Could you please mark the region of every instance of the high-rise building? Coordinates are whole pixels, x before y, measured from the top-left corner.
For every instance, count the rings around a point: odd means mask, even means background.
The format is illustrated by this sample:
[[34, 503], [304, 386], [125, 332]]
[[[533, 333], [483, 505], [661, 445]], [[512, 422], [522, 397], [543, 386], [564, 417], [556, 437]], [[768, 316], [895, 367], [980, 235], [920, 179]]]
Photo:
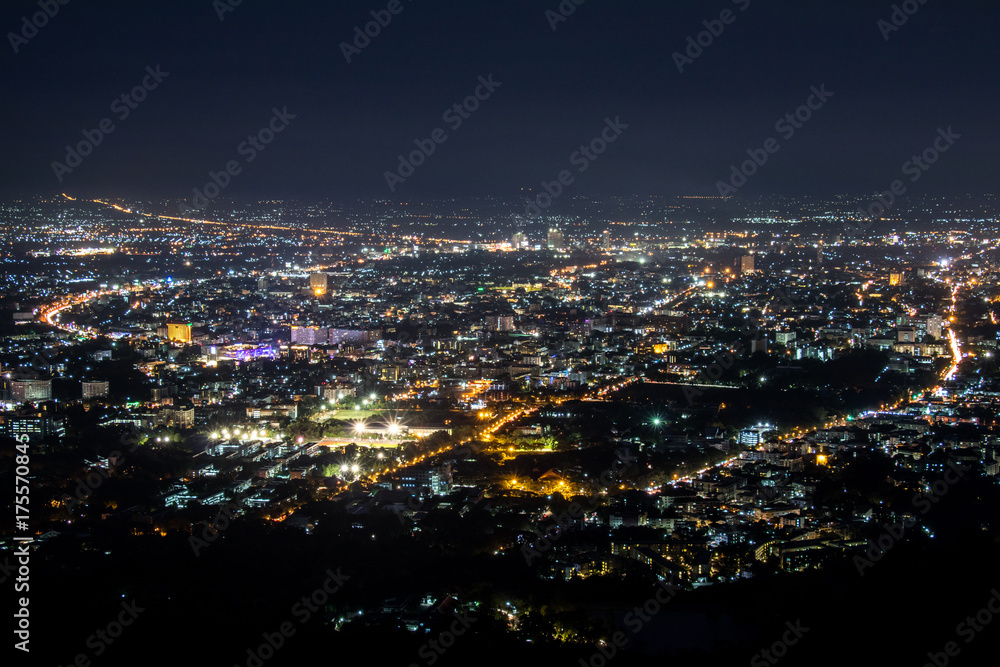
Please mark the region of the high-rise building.
[[606, 250], [610, 250], [613, 248], [611, 238], [611, 234], [610, 230], [604, 230], [602, 234], [602, 247]]
[[508, 332], [514, 330], [514, 315], [491, 315], [485, 317], [485, 325], [487, 330], [494, 331]]
[[11, 392], [11, 398], [14, 403], [35, 402], [42, 402], [52, 400], [52, 384], [51, 380], [14, 380], [10, 382]]
[[171, 323], [167, 322], [167, 337], [171, 340], [186, 343], [190, 343], [192, 340], [192, 326], [188, 323]]
[[563, 233], [559, 230], [555, 228], [550, 228], [547, 237], [547, 246], [549, 250], [559, 250], [564, 248], [564, 240]]
[[322, 327], [309, 327], [291, 326], [291, 343], [295, 344], [316, 345], [325, 345], [329, 344], [330, 337], [328, 328]]
[[753, 255], [742, 255], [739, 260], [739, 270], [741, 274], [753, 273], [755, 270], [755, 260]]
[[329, 274], [323, 273], [315, 273], [310, 275], [310, 288], [314, 295], [318, 297], [321, 297], [326, 295], [329, 289]]
[[901, 271], [890, 272], [889, 280], [890, 286], [897, 286], [902, 285], [905, 281], [905, 274]]
[[524, 248], [527, 244], [527, 236], [522, 232], [516, 232], [512, 237], [512, 244], [513, 248], [517, 249]]
[[267, 276], [262, 276], [258, 279], [257, 286], [258, 291], [263, 292], [267, 292], [269, 288], [269, 281]]
[[82, 384], [82, 398], [87, 399], [105, 397], [109, 395], [109, 383], [106, 381], [84, 381]]
[[451, 463], [446, 463], [436, 466], [426, 464], [408, 467], [400, 476], [400, 486], [402, 490], [410, 492], [420, 496], [433, 495], [442, 495], [446, 493], [452, 488], [453, 483]]

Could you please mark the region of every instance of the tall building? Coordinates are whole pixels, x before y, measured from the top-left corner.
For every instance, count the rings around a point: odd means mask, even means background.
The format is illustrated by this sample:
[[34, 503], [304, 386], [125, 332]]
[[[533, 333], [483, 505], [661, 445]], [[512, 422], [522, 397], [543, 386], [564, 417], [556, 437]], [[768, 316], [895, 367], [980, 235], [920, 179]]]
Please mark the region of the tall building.
[[295, 344], [316, 345], [328, 345], [330, 338], [329, 329], [324, 327], [307, 327], [291, 326], [291, 343]]
[[51, 380], [14, 380], [10, 382], [11, 392], [11, 398], [14, 403], [35, 402], [42, 402], [52, 400], [52, 384]]
[[82, 384], [82, 398], [87, 399], [109, 396], [109, 382], [105, 381], [91, 381], [93, 382], [84, 381]]
[[550, 228], [547, 237], [547, 246], [549, 250], [558, 250], [564, 248], [564, 240], [563, 233], [559, 230], [555, 228]]
[[167, 323], [167, 337], [172, 341], [177, 341], [185, 343], [190, 343], [192, 340], [192, 326], [188, 323]]
[[451, 464], [446, 462], [437, 467], [427, 464], [409, 467], [400, 476], [400, 486], [402, 490], [410, 492], [420, 496], [433, 495], [442, 495], [451, 490], [453, 483]]
[[611, 238], [611, 234], [610, 230], [604, 230], [602, 234], [602, 245], [603, 249], [608, 250], [613, 249]]
[[890, 272], [889, 280], [890, 286], [897, 286], [902, 285], [905, 281], [905, 275], [902, 271]]
[[527, 244], [527, 236], [522, 232], [516, 232], [512, 238], [512, 244], [513, 248], [517, 249], [524, 248]]
[[514, 315], [491, 315], [485, 317], [485, 325], [487, 330], [494, 331], [508, 332], [514, 330]]
[[329, 274], [323, 273], [315, 273], [310, 275], [310, 289], [316, 297], [320, 297], [324, 296], [328, 293], [329, 287]]
[[267, 276], [262, 276], [258, 279], [257, 286], [258, 291], [266, 293], [269, 288], [269, 281]]
[[741, 274], [753, 273], [755, 270], [755, 259], [753, 255], [744, 255], [740, 257], [738, 267]]

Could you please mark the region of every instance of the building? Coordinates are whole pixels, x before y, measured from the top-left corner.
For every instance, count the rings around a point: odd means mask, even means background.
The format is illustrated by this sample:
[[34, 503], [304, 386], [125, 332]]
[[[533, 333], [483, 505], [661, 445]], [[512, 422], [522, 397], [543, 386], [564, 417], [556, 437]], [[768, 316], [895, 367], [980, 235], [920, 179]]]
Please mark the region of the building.
[[90, 399], [94, 398], [105, 397], [109, 395], [109, 382], [105, 381], [94, 381], [90, 382], [84, 381], [82, 384], [82, 395], [83, 399]]
[[564, 240], [563, 233], [559, 230], [555, 228], [550, 228], [547, 237], [547, 246], [549, 250], [560, 250], [564, 248]]
[[905, 281], [905, 277], [904, 272], [901, 271], [897, 272], [891, 272], [889, 276], [889, 282], [890, 286], [897, 286], [902, 285]]
[[52, 400], [52, 384], [51, 380], [12, 380], [10, 383], [11, 399], [14, 403], [35, 402], [42, 402]]
[[604, 230], [602, 234], [602, 245], [603, 249], [608, 250], [612, 250], [613, 248], [610, 230]]
[[337, 345], [345, 343], [371, 344], [379, 340], [382, 336], [382, 329], [365, 330], [345, 329], [329, 329], [329, 343], [332, 345]]
[[183, 429], [194, 428], [195, 412], [194, 407], [186, 409], [180, 409], [164, 408], [159, 410], [156, 414], [154, 420], [154, 425], [159, 426], [165, 426]]
[[328, 293], [329, 289], [329, 274], [323, 273], [315, 273], [310, 275], [310, 289], [315, 296], [322, 297]]
[[250, 419], [257, 420], [267, 418], [282, 417], [286, 417], [293, 420], [298, 418], [298, 403], [294, 403], [286, 405], [273, 405], [265, 407], [250, 407], [246, 408], [246, 416]]
[[486, 316], [484, 321], [487, 330], [506, 332], [514, 331], [514, 315], [492, 315], [490, 316]]
[[746, 274], [755, 272], [755, 259], [753, 255], [744, 255], [739, 258], [738, 264], [739, 274]]
[[527, 236], [522, 232], [516, 232], [512, 238], [512, 244], [513, 248], [517, 249], [524, 248], [527, 244]]
[[783, 345], [787, 345], [792, 342], [796, 340], [797, 336], [796, 332], [776, 332], [775, 336], [776, 342]]
[[328, 329], [324, 327], [307, 327], [291, 326], [291, 344], [318, 345], [325, 345], [329, 343], [330, 338]]
[[185, 343], [191, 343], [192, 339], [192, 327], [190, 323], [167, 323], [167, 336], [169, 340]]
[[764, 434], [775, 429], [769, 425], [759, 425], [745, 429], [739, 433], [738, 440], [740, 445], [751, 447], [757, 447], [762, 441]]
[[445, 463], [439, 466], [422, 465], [410, 467], [401, 473], [400, 478], [401, 489], [420, 495], [427, 493], [434, 495], [446, 494], [452, 487], [452, 472], [450, 463]]
[[944, 324], [944, 320], [941, 315], [936, 314], [922, 315], [913, 315], [905, 314], [897, 317], [897, 324], [903, 326], [915, 327], [917, 336], [914, 340], [922, 340], [924, 336], [930, 336], [939, 340], [942, 336], [942, 331]]
[[59, 438], [65, 437], [65, 420], [60, 416], [34, 411], [20, 411], [0, 414], [0, 435], [14, 438], [24, 435], [28, 436], [28, 442], [36, 443], [53, 436]]

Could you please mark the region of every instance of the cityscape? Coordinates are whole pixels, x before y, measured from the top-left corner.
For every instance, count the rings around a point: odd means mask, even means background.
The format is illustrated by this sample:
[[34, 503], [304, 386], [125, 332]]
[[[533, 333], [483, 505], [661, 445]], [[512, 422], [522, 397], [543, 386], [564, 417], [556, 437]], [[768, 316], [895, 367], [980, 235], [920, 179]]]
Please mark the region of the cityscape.
[[[0, 564], [16, 665], [210, 664], [255, 667], [335, 660], [390, 665], [532, 664], [571, 665], [978, 665], [995, 663], [1000, 584], [992, 564], [1000, 554], [1000, 224], [995, 122], [973, 106], [998, 102], [995, 88], [973, 70], [995, 52], [996, 7], [976, 2], [815, 7], [737, 0], [676, 9], [667, 3], [511, 2], [510, 6], [348, 2], [318, 9], [306, 2], [99, 3], [94, 8], [37, 0], [4, 11], [12, 53], [4, 84], [24, 106], [3, 130], [8, 147], [0, 193], [0, 476], [7, 486]], [[336, 79], [352, 105], [315, 86]], [[912, 71], [886, 75], [906, 57]], [[316, 119], [342, 113], [336, 128]]]

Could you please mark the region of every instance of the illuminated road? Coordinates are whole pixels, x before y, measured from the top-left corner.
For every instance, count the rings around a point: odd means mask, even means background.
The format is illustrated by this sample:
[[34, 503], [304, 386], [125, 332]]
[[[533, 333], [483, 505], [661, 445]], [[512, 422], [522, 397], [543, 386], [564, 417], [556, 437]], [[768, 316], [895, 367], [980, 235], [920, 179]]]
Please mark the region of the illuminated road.
[[[581, 400], [575, 398], [564, 398], [523, 408], [503, 416], [483, 427], [473, 437], [462, 440], [450, 446], [443, 447], [433, 452], [428, 452], [403, 465], [391, 467], [377, 474], [367, 476], [367, 481], [374, 482], [391, 476], [406, 468], [419, 464], [426, 460], [450, 451], [458, 450], [472, 442], [479, 441], [488, 442], [497, 431], [507, 425], [521, 418], [534, 413], [541, 409], [550, 405], [557, 405], [570, 400]], [[603, 388], [592, 391], [592, 398], [603, 397], [620, 390], [640, 379], [636, 377], [629, 377]], [[583, 396], [582, 400], [589, 400], [587, 396]]]
[[950, 311], [951, 315], [949, 319], [953, 326], [949, 328], [948, 334], [953, 360], [953, 364], [946, 373], [942, 380], [949, 381], [953, 378], [957, 371], [963, 356], [957, 336], [954, 330], [954, 323], [957, 316], [958, 293], [962, 284], [956, 283], [952, 288], [951, 298], [952, 302]]
[[944, 381], [949, 381], [953, 378], [959, 367], [959, 365], [963, 356], [960, 345], [954, 330], [949, 330], [949, 337], [952, 355], [953, 357], [953, 363], [944, 376]]

